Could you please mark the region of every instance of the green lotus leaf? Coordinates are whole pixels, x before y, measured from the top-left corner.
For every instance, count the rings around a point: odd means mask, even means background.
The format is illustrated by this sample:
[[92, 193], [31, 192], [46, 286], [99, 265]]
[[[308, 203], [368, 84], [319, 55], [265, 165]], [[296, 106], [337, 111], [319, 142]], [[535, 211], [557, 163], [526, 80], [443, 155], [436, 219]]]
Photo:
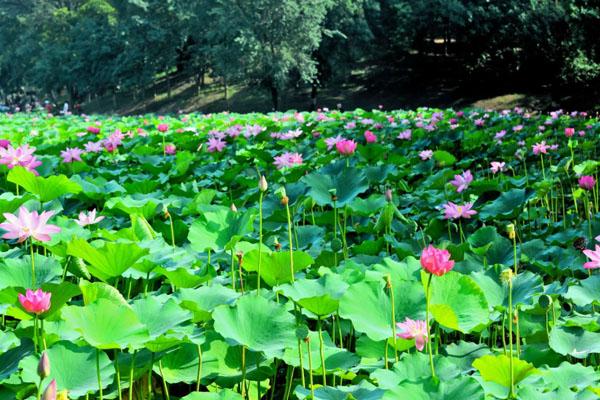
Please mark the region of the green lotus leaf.
[[100, 349], [121, 349], [141, 345], [150, 339], [148, 329], [140, 321], [136, 313], [129, 307], [115, 303], [101, 297], [95, 302], [84, 307], [71, 306], [65, 307], [62, 311], [62, 317], [72, 329], [77, 330], [89, 344]]
[[[385, 287], [385, 283], [382, 279], [378, 281], [363, 281], [351, 285], [340, 300], [339, 311], [340, 316], [351, 321], [356, 330], [364, 333], [373, 340], [380, 341], [393, 337], [397, 329], [392, 326], [392, 308], [391, 297]], [[395, 322], [402, 322], [405, 318], [418, 319], [423, 319], [425, 308], [425, 299], [422, 287], [417, 281], [399, 281], [394, 283]]]
[[202, 206], [203, 213], [202, 216], [192, 223], [189, 231], [188, 238], [194, 250], [203, 252], [209, 249], [214, 250], [226, 250], [231, 248], [238, 241], [253, 230], [253, 225], [254, 213], [249, 211], [245, 212], [235, 212], [227, 207], [221, 206]]
[[88, 269], [91, 275], [105, 281], [118, 276], [134, 265], [140, 258], [148, 254], [149, 251], [140, 247], [134, 243], [106, 242], [101, 246], [94, 246], [82, 239], [75, 239], [68, 243], [67, 252], [68, 254], [76, 257], [80, 257], [88, 263]]
[[295, 327], [295, 321], [292, 315], [282, 306], [259, 296], [249, 294], [238, 299], [234, 306], [225, 305], [219, 306], [213, 311], [214, 329], [226, 339], [236, 344], [243, 345], [252, 351], [263, 352], [269, 356], [281, 356], [286, 348], [296, 346]]
[[[445, 327], [463, 332], [470, 332], [474, 330], [479, 330], [489, 322], [489, 317], [488, 304], [485, 295], [482, 290], [472, 278], [453, 271], [451, 271], [441, 276], [433, 276], [431, 282], [430, 297], [430, 310], [432, 315], [435, 320]], [[425, 272], [422, 272], [422, 280], [425, 289], [428, 276]]]
[[[511, 382], [510, 377], [511, 372], [510, 365], [510, 359], [507, 355], [486, 355], [476, 359], [473, 363], [473, 367], [477, 369], [484, 380], [493, 382], [508, 388]], [[514, 357], [513, 358], [513, 368], [514, 384], [517, 384], [530, 375], [537, 373], [539, 372], [532, 364]]]
[[72, 181], [64, 175], [51, 176], [47, 178], [37, 176], [23, 167], [17, 166], [8, 173], [7, 181], [14, 183], [24, 188], [29, 192], [38, 196], [42, 202], [50, 201], [69, 193], [75, 194], [79, 193], [82, 189], [80, 185]]
[[[78, 398], [98, 391], [98, 379], [96, 367], [96, 349], [89, 347], [79, 347], [70, 342], [62, 341], [54, 344], [46, 350], [51, 365], [50, 374], [42, 383], [44, 388], [52, 379], [56, 379], [58, 391], [67, 390], [71, 398]], [[100, 375], [104, 389], [112, 383], [115, 372], [112, 362], [104, 352], [99, 351], [99, 361]], [[39, 378], [36, 372], [39, 357], [33, 356], [20, 363], [23, 369], [22, 378], [24, 382], [39, 383]]]
[[[289, 251], [267, 252], [262, 251], [261, 259], [261, 279], [270, 286], [274, 286], [286, 283], [291, 282], [290, 254]], [[314, 263], [313, 258], [306, 252], [294, 250], [292, 254], [294, 265], [294, 273], [305, 269]], [[258, 271], [259, 257], [259, 251], [256, 249], [244, 254], [242, 267], [248, 271]]]

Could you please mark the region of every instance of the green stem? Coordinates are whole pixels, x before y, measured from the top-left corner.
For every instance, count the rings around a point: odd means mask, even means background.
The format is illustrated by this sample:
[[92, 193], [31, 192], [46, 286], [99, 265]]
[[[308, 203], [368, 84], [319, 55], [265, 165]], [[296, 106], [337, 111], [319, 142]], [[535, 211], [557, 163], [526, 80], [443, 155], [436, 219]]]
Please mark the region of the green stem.
[[114, 352], [115, 360], [116, 378], [117, 382], [117, 386], [118, 396], [119, 400], [122, 400], [122, 395], [121, 382], [119, 364], [118, 360], [118, 356], [119, 354], [117, 349], [116, 348]]
[[257, 283], [257, 296], [260, 292], [261, 280], [261, 276], [262, 254], [263, 232], [263, 193], [261, 190], [259, 197], [259, 238], [258, 259], [258, 263], [257, 272], [258, 276]]
[[327, 387], [326, 374], [325, 358], [324, 351], [324, 344], [322, 332], [322, 327], [321, 318], [319, 317], [317, 321], [318, 333], [319, 334], [320, 350], [321, 365], [323, 378], [323, 385]]
[[314, 390], [314, 385], [312, 367], [312, 358], [310, 344], [310, 340], [308, 337], [306, 341], [307, 345], [308, 358], [309, 366], [309, 378], [311, 395], [311, 399], [315, 399]]
[[241, 392], [242, 398], [246, 399], [247, 395], [246, 394], [246, 347], [242, 345], [242, 373]]
[[196, 391], [200, 391], [200, 387], [202, 374], [202, 352], [201, 345], [197, 345], [197, 352], [199, 361], [198, 362], [197, 376]]
[[129, 400], [133, 400], [133, 387], [134, 379], [135, 361], [136, 351], [134, 350], [131, 356], [131, 361], [130, 365], [129, 378], [128, 399]]
[[285, 206], [286, 208], [287, 219], [288, 237], [289, 244], [290, 264], [290, 270], [292, 284], [295, 281], [294, 276], [294, 270], [293, 247], [293, 241], [291, 221], [291, 216], [289, 206], [290, 205], [286, 202]]
[[436, 377], [435, 372], [433, 361], [433, 357], [431, 341], [430, 334], [429, 313], [430, 307], [430, 290], [433, 274], [429, 274], [426, 291], [426, 327], [428, 338], [428, 346], [430, 366], [433, 379]]
[[510, 365], [510, 397], [513, 398], [515, 397], [514, 390], [514, 376], [513, 353], [513, 339], [512, 335], [513, 329], [512, 330], [513, 321], [512, 298], [512, 276], [508, 283], [509, 287], [508, 297], [509, 319], [509, 337]]
[[36, 285], [35, 263], [34, 254], [34, 248], [33, 239], [31, 239], [30, 244], [31, 268], [32, 266], [32, 289], [35, 289]]
[[97, 377], [99, 392], [99, 400], [103, 400], [103, 390], [101, 377], [100, 368], [100, 349], [96, 349], [96, 367]]
[[164, 374], [162, 364], [162, 360], [159, 360], [159, 369], [163, 386], [163, 391], [166, 398], [166, 400], [170, 400], [170, 394], [169, 396], [168, 386], [166, 381], [164, 378]]
[[[390, 274], [387, 277], [387, 284], [390, 292], [391, 308], [392, 333], [394, 348], [395, 363], [399, 361], [398, 352], [396, 344], [397, 344], [396, 331], [395, 308], [395, 303], [394, 292]], [[386, 345], [387, 347], [387, 340]], [[387, 359], [386, 362], [387, 365]]]

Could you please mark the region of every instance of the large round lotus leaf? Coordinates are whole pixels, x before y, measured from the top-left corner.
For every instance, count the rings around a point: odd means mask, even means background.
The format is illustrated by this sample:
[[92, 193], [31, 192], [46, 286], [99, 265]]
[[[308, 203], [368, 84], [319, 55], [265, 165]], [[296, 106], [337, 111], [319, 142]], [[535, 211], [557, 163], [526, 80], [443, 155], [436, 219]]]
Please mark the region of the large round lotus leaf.
[[[21, 258], [4, 258], [3, 264], [0, 268], [0, 290], [7, 287], [28, 288], [32, 288], [32, 278], [31, 257], [28, 255]], [[62, 268], [59, 262], [54, 258], [46, 257], [36, 253], [34, 259], [35, 262], [36, 288], [40, 288], [43, 284], [57, 281], [60, 277], [62, 273]]]
[[243, 397], [239, 394], [229, 389], [222, 389], [218, 392], [191, 392], [180, 400], [243, 400]]
[[383, 398], [385, 400], [407, 399], [416, 400], [452, 400], [475, 399], [482, 399], [486, 397], [483, 389], [477, 381], [471, 377], [466, 376], [462, 376], [448, 381], [440, 381], [437, 383], [431, 380], [415, 383], [405, 382], [387, 392]]
[[515, 216], [522, 208], [530, 196], [524, 189], [512, 189], [506, 192], [505, 192], [492, 202], [485, 205], [481, 210], [479, 214], [479, 217], [484, 220], [491, 218], [499, 218], [497, 217], [511, 218]]
[[[72, 298], [80, 294], [79, 287], [72, 283], [66, 281], [58, 284], [54, 283], [50, 283], [42, 285], [42, 290], [51, 294], [51, 308], [42, 315], [45, 318], [49, 318], [58, 311]], [[24, 309], [18, 300], [16, 292], [15, 292], [14, 296], [10, 296], [13, 306], [6, 311], [6, 314], [15, 318], [25, 320], [32, 320], [33, 316]], [[20, 290], [23, 294], [26, 290]]]
[[[493, 269], [489, 269], [485, 271], [474, 272], [470, 276], [483, 291], [489, 306], [492, 307], [500, 307], [504, 309], [508, 309], [508, 285], [502, 283], [499, 274]], [[522, 305], [531, 305], [535, 300], [537, 295], [543, 293], [543, 282], [540, 276], [529, 271], [519, 273], [513, 278], [512, 300], [513, 306]]]
[[252, 212], [235, 212], [224, 206], [203, 206], [204, 211], [201, 217], [194, 221], [189, 230], [188, 238], [194, 250], [202, 252], [208, 249], [217, 250], [228, 249], [244, 236], [253, 230], [253, 220], [255, 216]]
[[343, 295], [348, 287], [348, 284], [341, 280], [338, 275], [331, 274], [327, 274], [316, 280], [301, 279], [297, 280], [292, 284], [283, 285], [273, 290], [281, 290], [286, 297], [290, 298], [312, 313], [318, 316], [326, 316], [338, 310], [339, 300]]
[[355, 385], [331, 387], [319, 387], [314, 390], [314, 398], [312, 398], [310, 389], [298, 385], [293, 393], [301, 400], [307, 399], [314, 400], [347, 400], [351, 399], [370, 400], [383, 400], [385, 392], [364, 380], [359, 385]]
[[484, 255], [492, 245], [498, 235], [496, 228], [492, 226], [486, 226], [479, 229], [469, 236], [467, 240], [473, 251], [474, 252], [479, 255]]
[[149, 334], [147, 329], [140, 321], [135, 312], [130, 307], [117, 304], [106, 299], [100, 298], [95, 302], [84, 307], [70, 306], [63, 309], [62, 314], [63, 318], [71, 328], [81, 333], [84, 339], [92, 346], [103, 349], [110, 349], [123, 348], [142, 344], [149, 339]]
[[0, 353], [0, 381], [2, 381], [10, 376], [18, 370], [19, 364], [24, 358], [28, 356], [34, 352], [34, 348], [33, 343], [29, 340], [24, 340], [18, 347], [14, 347], [4, 352]]
[[552, 329], [549, 342], [550, 347], [556, 352], [563, 355], [568, 355], [580, 359], [586, 358], [589, 354], [596, 353], [600, 353], [600, 333], [596, 332], [590, 332], [578, 327], [568, 327], [560, 326]]
[[[360, 357], [353, 353], [340, 348], [335, 345], [327, 332], [323, 332], [325, 367], [328, 372], [335, 371], [345, 371], [349, 370], [355, 366], [360, 362]], [[314, 374], [321, 374], [321, 366], [320, 345], [318, 332], [310, 332], [308, 336], [310, 340], [310, 346], [312, 362], [312, 369]], [[283, 358], [286, 364], [300, 367], [300, 362], [297, 347], [286, 349]], [[302, 346], [303, 368], [309, 370], [308, 355], [308, 348], [306, 342], [302, 342]]]
[[140, 299], [133, 302], [132, 307], [136, 313], [141, 323], [145, 325], [149, 332], [150, 338], [154, 339], [181, 324], [191, 319], [192, 315], [189, 311], [182, 309], [173, 298], [167, 299], [163, 297], [161, 302], [157, 297], [152, 296]]
[[[351, 321], [355, 329], [366, 334], [373, 340], [380, 341], [393, 337], [396, 328], [392, 326], [392, 314], [391, 299], [383, 280], [373, 282], [364, 281], [353, 284], [347, 289], [340, 301], [339, 310], [340, 316]], [[423, 288], [418, 282], [408, 281], [397, 281], [394, 285], [394, 298], [396, 322], [404, 321], [406, 317], [413, 319], [420, 319], [424, 318], [425, 304]]]
[[[510, 357], [503, 354], [501, 355], [486, 355], [476, 359], [473, 363], [473, 367], [477, 369], [484, 380], [493, 382], [506, 387], [510, 387]], [[514, 357], [513, 358], [513, 369], [514, 383], [517, 384], [530, 375], [539, 372], [532, 364]]]
[[308, 194], [319, 206], [329, 205], [333, 206], [332, 192], [334, 190], [337, 198], [336, 207], [342, 207], [350, 203], [359, 194], [367, 190], [369, 186], [364, 171], [351, 168], [346, 168], [343, 161], [337, 163], [331, 164], [324, 167], [317, 171], [305, 176], [302, 180], [309, 188]]
[[116, 277], [121, 276], [127, 269], [131, 267], [142, 257], [148, 254], [148, 250], [140, 248], [136, 243], [124, 243], [106, 242], [101, 246], [93, 246], [83, 239], [75, 239], [68, 243], [67, 252], [70, 255], [81, 258], [89, 264], [87, 267], [91, 275], [104, 281]]
[[6, 178], [7, 181], [21, 186], [29, 192], [38, 196], [43, 203], [57, 198], [65, 194], [72, 193], [79, 193], [82, 189], [80, 185], [72, 181], [64, 175], [56, 175], [47, 177], [37, 176], [25, 168], [18, 166], [10, 170]]
[[[289, 251], [280, 251], [278, 252], [272, 252], [268, 253], [262, 252], [261, 267], [261, 278], [270, 286], [274, 286], [285, 283], [292, 282]], [[313, 258], [306, 252], [296, 250], [292, 252], [294, 265], [294, 273], [302, 270], [314, 263]], [[258, 250], [254, 250], [244, 255], [243, 262], [243, 268], [248, 271], [258, 271], [258, 266], [259, 254]]]
[[600, 303], [600, 275], [594, 275], [578, 282], [578, 284], [569, 287], [568, 292], [563, 295], [566, 299], [572, 300], [574, 304], [581, 307], [585, 307], [590, 305], [593, 303], [597, 304]]
[[286, 347], [292, 347], [296, 345], [295, 327], [296, 327], [294, 318], [283, 306], [259, 296], [249, 294], [240, 298], [233, 307], [226, 305], [219, 306], [213, 311], [214, 329], [225, 338], [237, 344], [243, 345], [253, 351], [264, 352], [269, 356], [281, 356]]
[[194, 313], [193, 322], [207, 321], [211, 319], [211, 314], [215, 307], [221, 305], [232, 304], [241, 294], [227, 287], [219, 285], [213, 285], [211, 286], [205, 286], [195, 289], [181, 289], [175, 294], [180, 301], [182, 307]]
[[[89, 392], [98, 392], [98, 385], [96, 365], [96, 350], [90, 347], [79, 347], [72, 343], [63, 341], [56, 343], [46, 351], [51, 364], [51, 372], [49, 377], [45, 379], [43, 387], [53, 379], [57, 379], [57, 390], [68, 390], [70, 398], [76, 398], [84, 396]], [[112, 362], [102, 350], [99, 354], [100, 358], [100, 373], [104, 389], [112, 383], [115, 372]], [[39, 378], [36, 372], [39, 357], [31, 357], [21, 363], [23, 371], [21, 376], [24, 382], [39, 383]]]
[[[202, 354], [202, 383], [206, 385], [213, 381], [222, 382], [237, 382], [241, 380], [241, 367], [242, 363], [240, 346], [230, 346], [216, 332], [207, 332], [206, 341], [200, 345]], [[197, 344], [182, 343], [176, 347], [166, 352], [161, 359], [165, 381], [171, 383], [177, 383], [181, 382], [190, 383], [196, 383], [199, 357]], [[245, 351], [248, 379], [252, 376], [257, 367], [257, 362], [265, 360], [259, 358], [259, 353]], [[157, 363], [154, 367], [156, 373], [161, 373]]]
[[82, 280], [78, 283], [83, 296], [84, 304], [87, 305], [91, 304], [101, 298], [111, 301], [117, 304], [126, 305], [128, 304], [126, 300], [120, 292], [114, 287], [102, 282], [91, 282]]
[[[377, 380], [380, 387], [387, 389], [391, 389], [403, 382], [419, 382], [431, 377], [431, 371], [427, 354], [423, 352], [418, 352], [413, 354], [405, 353], [402, 354], [399, 361], [395, 363], [392, 369], [379, 369], [371, 373], [371, 377]], [[436, 372], [436, 376], [443, 381], [450, 381], [457, 378], [461, 373], [458, 367], [447, 358], [439, 356], [434, 356], [434, 364]]]
[[[482, 290], [471, 277], [452, 271], [440, 276], [434, 276], [431, 282], [430, 299], [430, 311], [434, 319], [442, 325], [448, 328], [466, 333], [478, 328], [485, 326], [489, 321], [488, 303]], [[428, 276], [424, 271], [422, 277], [423, 285], [426, 287]]]
[[589, 386], [598, 386], [600, 379], [600, 374], [597, 373], [591, 365], [586, 367], [580, 364], [570, 364], [565, 361], [555, 368], [548, 368], [543, 371], [542, 377], [546, 384], [551, 387], [556, 389], [563, 388], [582, 390]]

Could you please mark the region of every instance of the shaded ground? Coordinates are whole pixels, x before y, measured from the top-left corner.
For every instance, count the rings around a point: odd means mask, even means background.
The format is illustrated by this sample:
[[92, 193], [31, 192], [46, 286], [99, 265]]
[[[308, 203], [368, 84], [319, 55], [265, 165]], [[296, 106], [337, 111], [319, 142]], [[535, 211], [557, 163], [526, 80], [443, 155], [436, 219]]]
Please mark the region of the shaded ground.
[[[318, 92], [317, 106], [333, 108], [340, 104], [346, 109], [362, 108], [371, 109], [381, 104], [387, 109], [414, 108], [424, 106], [445, 108], [450, 107], [457, 108], [471, 106], [494, 109], [501, 109], [519, 106], [541, 110], [551, 110], [561, 108], [569, 110], [598, 110], [598, 91], [584, 88], [528, 87], [527, 82], [484, 75], [470, 76], [463, 75], [458, 60], [437, 56], [422, 57], [415, 56], [397, 61], [385, 62], [376, 67], [370, 66], [356, 71], [344, 82], [329, 82]], [[266, 112], [272, 110], [269, 92], [263, 88], [238, 85], [228, 88], [228, 97], [226, 101], [224, 87], [218, 82], [207, 81], [207, 85], [199, 91], [194, 78], [183, 75], [170, 77], [171, 92], [169, 97], [168, 83], [165, 78], [135, 97], [130, 93], [121, 93], [114, 96], [101, 97], [83, 105], [86, 113], [142, 114], [147, 113], [201, 112], [208, 113], [228, 110], [238, 112]], [[300, 87], [281, 94], [281, 109], [310, 110], [310, 87]]]

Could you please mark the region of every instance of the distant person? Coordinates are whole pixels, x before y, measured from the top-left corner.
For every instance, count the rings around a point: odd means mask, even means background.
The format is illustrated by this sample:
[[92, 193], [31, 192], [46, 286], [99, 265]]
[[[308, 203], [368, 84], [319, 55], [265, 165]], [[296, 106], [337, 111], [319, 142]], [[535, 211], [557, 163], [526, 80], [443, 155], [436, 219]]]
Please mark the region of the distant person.
[[68, 116], [69, 110], [69, 106], [68, 102], [65, 102], [63, 106], [62, 113], [62, 114], [66, 116], [67, 114]]

